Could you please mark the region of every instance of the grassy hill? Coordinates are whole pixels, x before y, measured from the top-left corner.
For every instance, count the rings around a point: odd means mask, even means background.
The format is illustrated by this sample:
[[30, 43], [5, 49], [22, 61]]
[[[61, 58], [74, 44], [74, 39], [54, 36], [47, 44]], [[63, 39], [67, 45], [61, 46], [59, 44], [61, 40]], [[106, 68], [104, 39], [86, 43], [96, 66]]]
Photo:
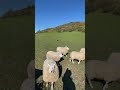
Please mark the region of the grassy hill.
[[[60, 70], [61, 75], [59, 79], [55, 84], [55, 90], [63, 90], [63, 88], [68, 87], [72, 88], [71, 89], [67, 89], [67, 88], [64, 90], [84, 90], [85, 88], [85, 76], [84, 78], [85, 70], [85, 63], [84, 61], [79, 64], [80, 65], [76, 64], [79, 62], [75, 61], [75, 64], [74, 64], [70, 62], [69, 63], [69, 56], [70, 52], [74, 50], [78, 51], [81, 49], [79, 48], [85, 47], [85, 33], [81, 32], [64, 32], [60, 33], [56, 32], [51, 32], [53, 33], [41, 33], [35, 34], [35, 58], [36, 62], [35, 64], [36, 74], [36, 81], [40, 82], [40, 84], [43, 80], [42, 79], [42, 73], [40, 77], [39, 74], [37, 78], [37, 73], [38, 73], [43, 70], [43, 63], [46, 58], [46, 55], [47, 51], [51, 50], [56, 51], [56, 47], [59, 46], [65, 46], [67, 45], [70, 49], [68, 56], [68, 57], [64, 57], [64, 60], [60, 62], [61, 66], [60, 67], [59, 66]], [[39, 90], [40, 86], [36, 86], [39, 87], [35, 90]], [[68, 69], [70, 70], [66, 71], [68, 67]], [[45, 88], [41, 90], [46, 90]], [[67, 78], [66, 76], [67, 74]]]
[[71, 22], [69, 23], [55, 27], [56, 28], [49, 28], [41, 31], [40, 29], [38, 32], [35, 33], [46, 32], [67, 32], [78, 31], [85, 32], [85, 23], [83, 22]]
[[34, 18], [33, 18], [34, 16], [21, 15], [21, 16], [12, 17], [8, 17], [0, 19], [0, 88], [6, 88], [4, 87], [11, 88], [13, 90], [19, 90], [22, 83], [25, 78], [26, 80], [27, 75], [26, 68], [27, 68], [27, 64], [33, 59], [34, 59]]

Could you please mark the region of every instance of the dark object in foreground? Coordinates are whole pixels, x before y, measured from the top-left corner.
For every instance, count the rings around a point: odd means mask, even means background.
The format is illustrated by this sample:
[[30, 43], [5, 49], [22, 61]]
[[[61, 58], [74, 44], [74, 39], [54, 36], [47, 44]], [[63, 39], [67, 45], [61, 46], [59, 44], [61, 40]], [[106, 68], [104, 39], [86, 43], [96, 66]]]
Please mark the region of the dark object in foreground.
[[62, 79], [63, 83], [63, 90], [76, 90], [74, 82], [73, 82], [71, 77], [72, 73], [68, 68], [67, 68], [65, 73]]

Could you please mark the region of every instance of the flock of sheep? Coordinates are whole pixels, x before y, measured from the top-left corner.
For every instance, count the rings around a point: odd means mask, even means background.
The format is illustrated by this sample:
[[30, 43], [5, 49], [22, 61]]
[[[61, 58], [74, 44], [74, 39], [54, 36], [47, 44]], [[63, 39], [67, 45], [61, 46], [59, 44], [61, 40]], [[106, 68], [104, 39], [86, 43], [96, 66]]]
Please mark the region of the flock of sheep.
[[[52, 83], [51, 84], [51, 90], [53, 90], [53, 84], [58, 80], [59, 76], [59, 70], [58, 65], [60, 64], [58, 64], [61, 58], [63, 58], [63, 56], [66, 56], [66, 58], [69, 50], [70, 49], [66, 46], [64, 47], [57, 47], [56, 51], [48, 51], [46, 55], [46, 60], [44, 61], [43, 68], [43, 81], [46, 82], [46, 87], [48, 87], [48, 82]], [[85, 48], [81, 48], [79, 52], [75, 51], [72, 51], [70, 55], [70, 60], [68, 60], [73, 62], [74, 65], [73, 59], [74, 60], [79, 60], [78, 64], [80, 64], [81, 59], [82, 60], [85, 60]]]
[[[93, 88], [93, 86], [91, 82], [91, 80], [97, 78], [95, 79], [100, 79], [105, 81], [105, 85], [103, 86], [103, 90], [106, 90], [104, 89], [108, 88], [108, 83], [112, 81], [115, 81], [120, 79], [120, 69], [119, 71], [120, 65], [120, 53], [112, 53], [110, 58], [106, 61], [96, 60], [90, 60], [86, 61], [86, 70], [85, 74], [88, 82], [91, 88]], [[60, 60], [63, 56], [66, 56], [67, 58], [67, 54], [69, 50], [70, 49], [66, 46], [64, 47], [57, 47], [56, 52], [54, 51], [48, 51], [46, 55], [46, 59], [43, 64], [43, 81], [46, 82], [46, 87], [48, 87], [48, 84], [50, 81], [51, 85], [51, 90], [53, 90], [53, 84], [58, 80], [59, 76], [59, 70], [58, 65], [60, 64], [58, 64]], [[22, 84], [20, 90], [35, 90], [35, 67], [34, 69], [35, 65], [34, 60], [32, 60], [28, 65], [27, 69], [28, 77]], [[85, 60], [85, 48], [81, 48], [79, 52], [75, 51], [72, 51], [70, 54], [70, 62], [71, 60], [74, 65], [74, 60], [79, 60], [78, 64], [80, 64], [81, 59], [82, 60]]]

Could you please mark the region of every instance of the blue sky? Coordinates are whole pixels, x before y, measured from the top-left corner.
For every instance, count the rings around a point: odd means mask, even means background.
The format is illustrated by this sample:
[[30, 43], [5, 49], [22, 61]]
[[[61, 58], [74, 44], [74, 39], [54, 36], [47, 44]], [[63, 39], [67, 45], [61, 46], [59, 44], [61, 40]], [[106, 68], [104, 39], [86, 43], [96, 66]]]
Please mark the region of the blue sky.
[[14, 10], [21, 9], [28, 6], [29, 5], [34, 4], [34, 0], [0, 0], [0, 16], [4, 14], [4, 13], [10, 9]]
[[85, 0], [35, 0], [35, 31], [39, 30], [43, 30], [43, 29], [55, 27], [66, 23], [79, 21], [80, 22], [84, 22], [85, 20]]

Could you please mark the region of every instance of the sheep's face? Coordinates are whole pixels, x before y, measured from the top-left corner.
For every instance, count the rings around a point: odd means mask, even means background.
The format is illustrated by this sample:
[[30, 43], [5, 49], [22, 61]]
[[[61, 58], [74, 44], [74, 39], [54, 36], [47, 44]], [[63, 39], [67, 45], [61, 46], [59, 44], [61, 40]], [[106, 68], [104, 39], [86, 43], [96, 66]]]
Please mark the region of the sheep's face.
[[49, 69], [49, 73], [54, 73], [55, 65], [55, 64], [50, 65], [49, 63], [48, 65]]
[[57, 54], [59, 57], [63, 57], [63, 55], [59, 52], [57, 52]]

